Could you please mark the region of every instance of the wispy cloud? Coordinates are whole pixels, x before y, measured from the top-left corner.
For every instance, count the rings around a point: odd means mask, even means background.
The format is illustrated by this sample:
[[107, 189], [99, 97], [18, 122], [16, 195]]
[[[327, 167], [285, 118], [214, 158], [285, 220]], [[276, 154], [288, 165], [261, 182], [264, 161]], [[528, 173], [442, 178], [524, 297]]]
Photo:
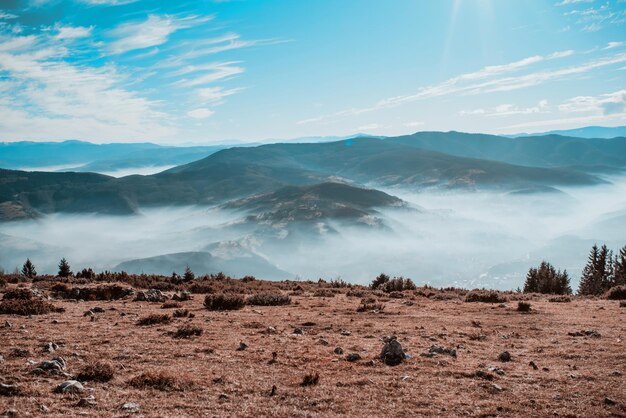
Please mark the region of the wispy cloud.
[[136, 2], [140, 0], [77, 0], [83, 3], [93, 5], [114, 6], [128, 4]]
[[190, 117], [196, 119], [204, 119], [209, 117], [213, 115], [215, 112], [209, 109], [205, 108], [200, 108], [189, 111], [187, 114]]
[[526, 107], [522, 107], [512, 104], [504, 104], [496, 106], [492, 108], [485, 109], [483, 108], [479, 108], [471, 110], [464, 110], [458, 113], [462, 116], [469, 116], [482, 115], [488, 117], [504, 117], [520, 115], [526, 115], [544, 113], [548, 113], [548, 104], [547, 100], [541, 100], [536, 106]]
[[18, 16], [14, 14], [10, 13], [0, 10], [0, 20], [7, 20], [14, 19], [18, 18]]
[[186, 78], [178, 80], [173, 84], [186, 87], [193, 87], [210, 84], [220, 80], [228, 79], [245, 71], [243, 67], [239, 66], [237, 61], [230, 62], [221, 62], [195, 66], [189, 66], [181, 69], [170, 74], [172, 76], [177, 76], [194, 73], [202, 72], [202, 74], [192, 78]]
[[593, 113], [605, 115], [605, 116], [626, 113], [626, 90], [620, 90], [615, 92], [596, 96], [578, 96], [570, 99], [559, 106], [559, 111], [567, 113]]
[[109, 35], [116, 39], [108, 44], [108, 50], [114, 54], [118, 54], [134, 50], [143, 49], [160, 45], [168, 41], [169, 36], [178, 30], [187, 28], [211, 20], [214, 16], [206, 16], [202, 17], [194, 16], [180, 17], [166, 16], [162, 16], [151, 14], [145, 21], [137, 22], [124, 23], [109, 32]]
[[593, 0], [563, 0], [557, 3], [556, 2], [556, 6], [563, 6], [581, 3], [591, 3], [595, 1]]
[[216, 102], [220, 101], [226, 97], [230, 96], [239, 92], [243, 90], [243, 88], [238, 88], [226, 89], [222, 87], [209, 87], [205, 88], [201, 88], [197, 90], [197, 93], [200, 98], [208, 102]]
[[75, 26], [66, 26], [56, 25], [54, 30], [58, 31], [54, 38], [61, 40], [67, 40], [81, 38], [90, 36], [94, 26], [87, 27]]

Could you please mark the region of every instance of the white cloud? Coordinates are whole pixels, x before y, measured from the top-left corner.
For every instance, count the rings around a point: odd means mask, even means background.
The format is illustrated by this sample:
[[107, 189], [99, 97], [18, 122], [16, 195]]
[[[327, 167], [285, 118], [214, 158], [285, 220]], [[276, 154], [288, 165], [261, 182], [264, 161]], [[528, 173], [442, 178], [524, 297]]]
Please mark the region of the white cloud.
[[556, 6], [562, 6], [580, 3], [591, 3], [595, 0], [562, 0], [562, 1], [556, 4]]
[[135, 2], [139, 0], [79, 0], [80, 2], [92, 5], [105, 5], [112, 6], [128, 4]]
[[424, 122], [422, 121], [412, 121], [410, 122], [405, 122], [403, 125], [406, 127], [413, 128], [418, 127], [424, 125]]
[[462, 116], [471, 116], [480, 115], [490, 117], [503, 117], [519, 115], [524, 115], [544, 113], [548, 112], [548, 100], [540, 100], [536, 106], [526, 107], [526, 108], [511, 104], [502, 104], [489, 109], [485, 109], [481, 108], [458, 112]]
[[226, 97], [240, 92], [244, 88], [239, 88], [225, 89], [222, 87], [209, 87], [205, 88], [201, 88], [197, 90], [198, 95], [203, 99], [210, 102], [214, 102], [219, 101]]
[[108, 44], [108, 48], [111, 53], [118, 54], [134, 50], [147, 48], [163, 44], [168, 41], [170, 35], [178, 30], [186, 28], [211, 20], [213, 16], [200, 17], [194, 16], [184, 17], [180, 17], [149, 15], [146, 21], [140, 22], [124, 23], [109, 32], [108, 34], [118, 39]]
[[81, 38], [90, 36], [94, 26], [87, 27], [83, 27], [79, 26], [75, 27], [69, 26], [62, 26], [58, 25], [54, 27], [57, 31], [57, 34], [55, 35], [55, 39], [64, 40]]
[[600, 114], [605, 116], [626, 113], [626, 89], [614, 92], [597, 96], [578, 96], [568, 100], [559, 106], [559, 111], [566, 113], [591, 113]]
[[215, 112], [209, 109], [205, 108], [198, 108], [187, 112], [187, 115], [192, 118], [199, 119], [204, 119], [209, 117], [213, 115]]
[[376, 123], [373, 123], [358, 127], [357, 130], [363, 132], [376, 130], [384, 127], [383, 125]]
[[0, 10], [0, 20], [4, 20], [15, 19], [18, 17], [17, 15]]
[[168, 74], [171, 76], [177, 76], [199, 72], [203, 72], [203, 74], [190, 79], [184, 79], [178, 80], [175, 84], [180, 86], [191, 87], [199, 86], [209, 84], [220, 80], [227, 79], [244, 72], [244, 68], [235, 64], [240, 62], [221, 62], [208, 64], [197, 66], [188, 66]]
[[626, 42], [608, 42], [607, 46], [604, 48], [605, 50], [610, 49], [617, 48], [626, 45]]

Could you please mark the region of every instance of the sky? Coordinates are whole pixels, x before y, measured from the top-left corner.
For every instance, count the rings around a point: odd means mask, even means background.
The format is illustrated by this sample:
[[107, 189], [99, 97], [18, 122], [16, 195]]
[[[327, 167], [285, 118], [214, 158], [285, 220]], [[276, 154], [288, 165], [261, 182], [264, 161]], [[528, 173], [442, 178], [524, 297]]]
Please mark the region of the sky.
[[0, 141], [81, 139], [96, 142], [217, 143], [356, 134], [399, 135], [425, 130], [458, 131], [506, 134], [576, 128], [589, 125], [616, 126], [626, 125], [626, 0], [390, 0], [210, 0], [194, 1], [118, 0], [0, 0]]

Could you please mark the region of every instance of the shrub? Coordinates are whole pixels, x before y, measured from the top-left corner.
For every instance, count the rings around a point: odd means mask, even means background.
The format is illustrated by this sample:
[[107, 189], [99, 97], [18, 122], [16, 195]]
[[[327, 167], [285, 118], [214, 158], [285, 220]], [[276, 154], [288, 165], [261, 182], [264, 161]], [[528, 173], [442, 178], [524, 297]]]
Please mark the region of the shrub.
[[245, 275], [241, 280], [242, 282], [247, 283], [251, 282], [256, 281], [256, 278], [254, 276], [250, 275]]
[[571, 297], [564, 295], [559, 295], [561, 296], [556, 296], [548, 298], [549, 302], [558, 303], [568, 303], [572, 301]]
[[605, 295], [606, 299], [613, 300], [622, 300], [626, 299], [626, 285], [622, 285], [620, 286], [615, 286], [609, 289]]
[[30, 315], [40, 315], [55, 312], [64, 312], [64, 308], [58, 308], [49, 302], [38, 299], [32, 299], [28, 300], [22, 299], [11, 299], [9, 300], [3, 300], [0, 304], [0, 314], [10, 314], [27, 316]]
[[210, 283], [205, 282], [201, 282], [195, 281], [188, 288], [189, 292], [193, 293], [194, 294], [211, 294], [215, 292], [214, 288], [213, 287]]
[[250, 305], [261, 306], [273, 306], [288, 305], [291, 303], [291, 299], [289, 296], [278, 293], [264, 292], [262, 293], [258, 293], [249, 297], [248, 298], [246, 303]]
[[191, 325], [183, 325], [176, 330], [173, 334], [173, 338], [184, 339], [190, 338], [193, 336], [199, 336], [203, 333], [203, 329], [197, 326]]
[[380, 275], [376, 277], [370, 285], [371, 289], [375, 290], [379, 288], [390, 280], [390, 276], [387, 275], [383, 273], [380, 274]]
[[369, 293], [368, 292], [362, 289], [357, 289], [351, 288], [346, 294], [347, 297], [361, 297], [361, 298], [367, 295]]
[[315, 297], [333, 297], [335, 296], [335, 292], [334, 292], [330, 289], [319, 289], [315, 291], [313, 295]]
[[174, 318], [178, 318], [189, 317], [191, 316], [190, 312], [186, 309], [178, 309], [174, 311], [173, 316]]
[[83, 367], [76, 377], [80, 381], [86, 381], [107, 382], [111, 380], [114, 376], [114, 372], [112, 366], [106, 363], [98, 362], [90, 363]]
[[177, 376], [164, 371], [147, 371], [131, 379], [128, 383], [132, 387], [140, 389], [151, 388], [163, 391], [183, 391], [192, 387], [192, 383]]
[[336, 278], [338, 279], [331, 279], [329, 285], [333, 288], [343, 288], [350, 287], [350, 284], [340, 278]]
[[168, 301], [164, 303], [163, 303], [161, 307], [163, 309], [168, 309], [181, 308], [182, 306], [179, 302], [173, 301]]
[[0, 278], [0, 288], [4, 288], [7, 284], [7, 280], [1, 277]]
[[381, 303], [377, 303], [372, 299], [368, 299], [366, 300], [361, 301], [361, 305], [355, 310], [358, 312], [362, 312], [377, 311], [382, 312], [384, 309], [385, 305]]
[[241, 309], [245, 306], [245, 302], [244, 298], [240, 295], [230, 294], [218, 294], [216, 295], [208, 295], [205, 297], [204, 304], [205, 307], [210, 310], [236, 310]]
[[320, 374], [317, 373], [313, 374], [309, 374], [305, 375], [301, 384], [302, 387], [317, 385], [319, 382], [319, 375]]
[[17, 289], [13, 289], [6, 292], [3, 297], [3, 300], [10, 300], [14, 299], [25, 300], [29, 300], [33, 298], [33, 293], [30, 289], [18, 288]]
[[518, 302], [517, 311], [522, 312], [530, 312], [531, 310], [531, 304], [527, 302], [521, 301]]
[[142, 326], [148, 326], [158, 324], [168, 324], [171, 320], [170, 316], [166, 314], [152, 314], [141, 318], [137, 321], [137, 325]]
[[81, 299], [86, 301], [101, 300], [116, 300], [124, 298], [133, 294], [134, 292], [132, 288], [118, 285], [113, 285], [93, 287], [70, 287], [63, 284], [59, 284], [52, 287], [52, 289], [57, 297], [65, 299]]
[[465, 298], [465, 302], [472, 302], [495, 303], [502, 303], [507, 302], [507, 298], [503, 296], [497, 291], [480, 291], [476, 290], [468, 293]]

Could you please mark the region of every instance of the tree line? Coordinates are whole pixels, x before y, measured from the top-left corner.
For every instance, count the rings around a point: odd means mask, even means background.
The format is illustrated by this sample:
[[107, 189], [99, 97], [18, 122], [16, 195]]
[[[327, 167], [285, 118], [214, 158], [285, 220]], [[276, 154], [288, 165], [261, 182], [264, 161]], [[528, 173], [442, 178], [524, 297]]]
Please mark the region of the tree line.
[[[595, 244], [591, 250], [581, 276], [577, 294], [582, 295], [601, 295], [613, 287], [617, 286], [626, 285], [626, 246], [620, 249], [614, 257], [613, 251], [608, 249], [606, 245], [599, 247]], [[523, 292], [528, 293], [572, 294], [569, 275], [566, 270], [562, 271], [555, 269], [549, 262], [543, 261], [537, 268], [531, 268], [527, 274]]]

